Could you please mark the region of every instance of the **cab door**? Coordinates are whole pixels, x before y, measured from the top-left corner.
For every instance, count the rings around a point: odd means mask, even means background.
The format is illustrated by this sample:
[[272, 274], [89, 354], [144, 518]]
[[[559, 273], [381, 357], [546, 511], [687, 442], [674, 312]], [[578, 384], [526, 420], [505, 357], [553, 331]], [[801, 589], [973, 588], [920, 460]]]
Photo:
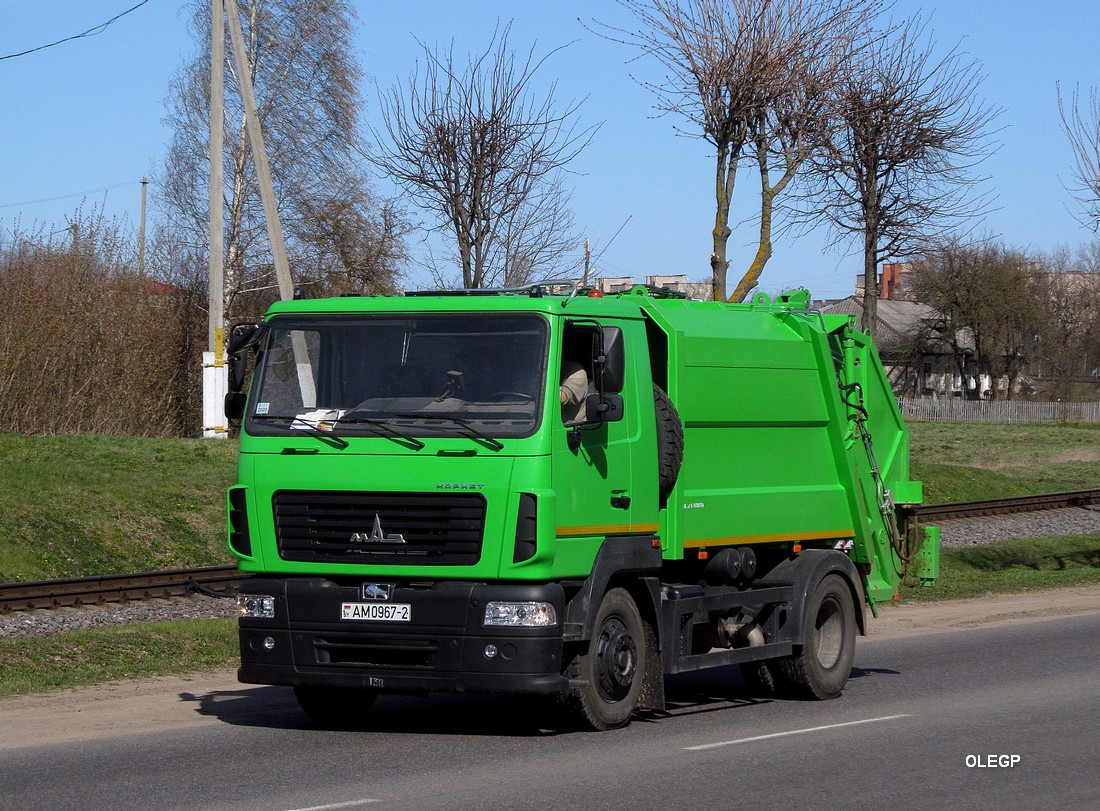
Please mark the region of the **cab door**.
[[[644, 419], [653, 420], [652, 402], [638, 402], [642, 381], [649, 387], [649, 364], [642, 331], [639, 324], [580, 320], [566, 324], [556, 348], [556, 367], [567, 378], [578, 364], [588, 376], [590, 400], [601, 392], [601, 380], [605, 381], [603, 392], [613, 404], [607, 413], [609, 420], [589, 420], [583, 407], [576, 423], [565, 422], [570, 406], [564, 403], [554, 409], [555, 419], [552, 427], [553, 487], [555, 491], [557, 556], [574, 557], [583, 575], [606, 536], [656, 533], [656, 463], [654, 451], [653, 478], [635, 471], [648, 454], [639, 431]], [[621, 351], [623, 359], [620, 381], [601, 373], [600, 351]], [[619, 341], [619, 347], [610, 347], [610, 341]], [[642, 342], [640, 346], [633, 345], [638, 337]]]

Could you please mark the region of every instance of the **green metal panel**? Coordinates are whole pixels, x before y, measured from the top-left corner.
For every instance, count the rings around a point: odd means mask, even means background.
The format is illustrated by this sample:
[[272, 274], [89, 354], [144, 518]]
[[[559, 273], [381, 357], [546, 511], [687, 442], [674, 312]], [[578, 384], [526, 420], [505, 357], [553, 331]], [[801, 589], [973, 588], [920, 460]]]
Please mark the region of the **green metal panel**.
[[913, 575], [920, 579], [922, 586], [930, 586], [939, 575], [941, 542], [940, 537], [940, 528], [933, 526], [921, 527], [922, 535], [920, 546], [913, 559]]

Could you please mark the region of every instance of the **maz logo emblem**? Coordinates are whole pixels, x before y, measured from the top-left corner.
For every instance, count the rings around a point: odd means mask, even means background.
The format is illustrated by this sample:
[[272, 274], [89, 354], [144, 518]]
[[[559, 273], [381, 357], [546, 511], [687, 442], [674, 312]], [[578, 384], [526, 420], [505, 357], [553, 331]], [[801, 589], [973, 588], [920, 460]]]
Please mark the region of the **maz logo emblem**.
[[376, 513], [372, 530], [369, 534], [362, 532], [356, 532], [351, 535], [348, 542], [357, 544], [366, 543], [406, 543], [404, 537], [399, 533], [384, 534], [378, 513]]

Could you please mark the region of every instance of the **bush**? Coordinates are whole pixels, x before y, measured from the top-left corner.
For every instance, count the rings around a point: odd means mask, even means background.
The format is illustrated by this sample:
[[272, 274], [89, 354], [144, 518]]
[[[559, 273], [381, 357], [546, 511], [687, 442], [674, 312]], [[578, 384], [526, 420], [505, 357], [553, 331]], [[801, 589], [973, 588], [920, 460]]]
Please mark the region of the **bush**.
[[81, 217], [78, 212], [65, 239], [16, 227], [0, 249], [0, 305], [5, 315], [0, 321], [0, 431], [36, 434], [105, 433], [145, 436], [195, 436], [198, 430], [199, 373], [206, 321], [198, 307], [205, 294], [198, 284], [184, 282], [166, 258], [173, 254], [159, 245], [159, 262], [153, 272], [138, 273], [136, 240], [116, 223], [97, 217]]

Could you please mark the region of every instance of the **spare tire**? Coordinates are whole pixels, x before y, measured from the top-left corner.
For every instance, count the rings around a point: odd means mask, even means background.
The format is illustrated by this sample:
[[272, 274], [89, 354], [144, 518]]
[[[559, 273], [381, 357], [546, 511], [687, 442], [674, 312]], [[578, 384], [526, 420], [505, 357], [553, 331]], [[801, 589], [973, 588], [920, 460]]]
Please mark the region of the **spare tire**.
[[681, 467], [684, 445], [683, 427], [675, 407], [665, 392], [654, 383], [653, 389], [656, 420], [659, 484], [659, 497], [662, 502], [666, 501], [672, 490]]

